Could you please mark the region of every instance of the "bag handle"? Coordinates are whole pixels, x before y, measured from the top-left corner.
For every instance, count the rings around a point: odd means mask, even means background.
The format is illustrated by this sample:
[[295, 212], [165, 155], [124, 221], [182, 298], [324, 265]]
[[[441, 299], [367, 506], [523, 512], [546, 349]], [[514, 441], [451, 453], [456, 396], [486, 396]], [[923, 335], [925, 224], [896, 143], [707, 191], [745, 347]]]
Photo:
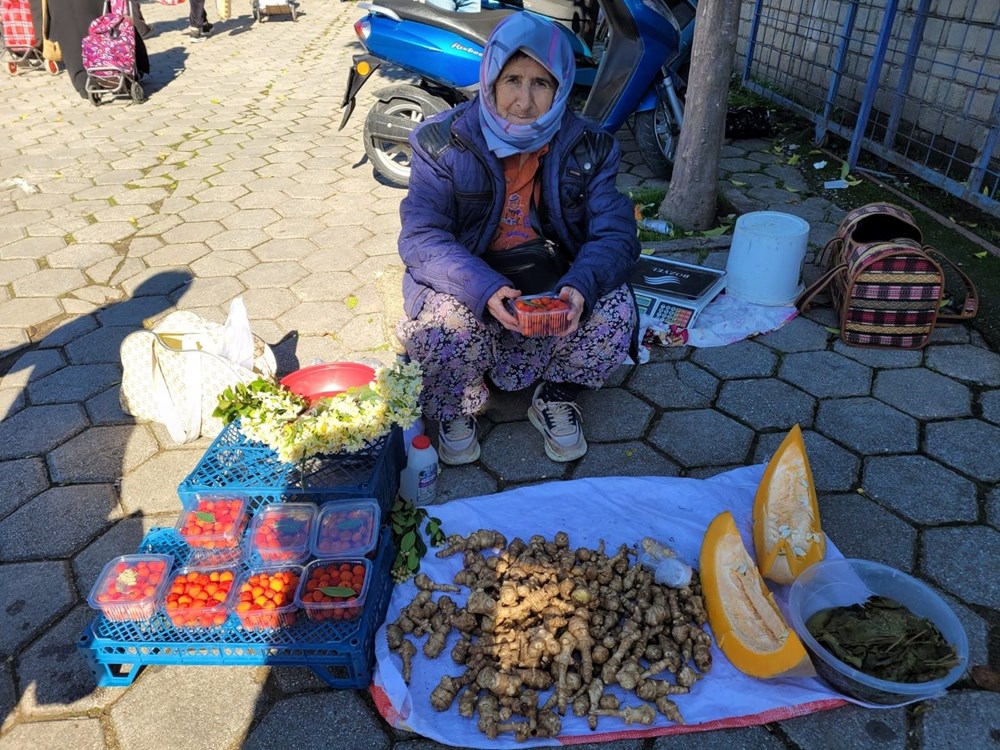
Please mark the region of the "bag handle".
[[815, 297], [827, 287], [838, 274], [846, 271], [848, 266], [845, 262], [829, 269], [799, 295], [795, 302], [795, 306], [799, 311], [804, 313], [811, 305]]
[[959, 323], [973, 319], [977, 315], [979, 304], [979, 297], [977, 289], [969, 276], [956, 264], [937, 249], [929, 245], [925, 245], [922, 249], [942, 266], [946, 266], [960, 278], [965, 288], [965, 298], [958, 313], [939, 313], [937, 321], [943, 324]]

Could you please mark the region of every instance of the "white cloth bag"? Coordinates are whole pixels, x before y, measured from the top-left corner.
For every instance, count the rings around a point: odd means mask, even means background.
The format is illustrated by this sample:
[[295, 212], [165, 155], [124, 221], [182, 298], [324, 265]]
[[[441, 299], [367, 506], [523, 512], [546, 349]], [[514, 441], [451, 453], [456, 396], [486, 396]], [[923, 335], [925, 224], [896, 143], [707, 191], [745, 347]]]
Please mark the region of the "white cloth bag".
[[[223, 427], [222, 420], [212, 416], [219, 394], [228, 387], [238, 382], [248, 383], [260, 377], [273, 378], [276, 371], [275, 355], [266, 344], [251, 334], [241, 299], [232, 309], [226, 326], [210, 322], [191, 312], [179, 311], [170, 314], [150, 330], [135, 331], [123, 340], [120, 351], [123, 372], [120, 393], [120, 403], [124, 412], [142, 420], [159, 422], [165, 425], [172, 439], [178, 443], [187, 443], [201, 436], [216, 436]], [[232, 352], [233, 335], [244, 340], [240, 348], [245, 352], [246, 336], [258, 354], [252, 358], [252, 367], [246, 367], [229, 360], [222, 354]]]

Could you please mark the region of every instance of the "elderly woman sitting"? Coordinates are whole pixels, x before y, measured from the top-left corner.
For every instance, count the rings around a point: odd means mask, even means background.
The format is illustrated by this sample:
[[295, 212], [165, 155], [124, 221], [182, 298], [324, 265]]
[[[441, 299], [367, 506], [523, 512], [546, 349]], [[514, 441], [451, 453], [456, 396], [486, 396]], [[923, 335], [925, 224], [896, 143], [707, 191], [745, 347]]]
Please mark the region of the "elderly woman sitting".
[[[425, 374], [422, 401], [425, 417], [440, 421], [439, 456], [448, 465], [475, 462], [480, 454], [475, 415], [486, 405], [489, 384], [509, 392], [536, 384], [527, 417], [543, 436], [545, 452], [553, 461], [573, 461], [588, 450], [576, 397], [583, 388], [599, 389], [628, 353], [638, 315], [627, 281], [640, 252], [631, 202], [615, 188], [621, 152], [612, 137], [566, 109], [576, 69], [569, 41], [554, 24], [525, 12], [506, 18], [493, 32], [484, 50], [478, 98], [423, 123], [410, 138], [413, 151], [409, 191], [400, 208], [402, 227], [398, 248], [406, 269], [403, 285], [405, 311], [409, 317], [396, 330], [411, 359], [420, 363]], [[521, 295], [550, 291], [570, 306], [568, 324], [557, 336], [525, 336], [509, 306]]]

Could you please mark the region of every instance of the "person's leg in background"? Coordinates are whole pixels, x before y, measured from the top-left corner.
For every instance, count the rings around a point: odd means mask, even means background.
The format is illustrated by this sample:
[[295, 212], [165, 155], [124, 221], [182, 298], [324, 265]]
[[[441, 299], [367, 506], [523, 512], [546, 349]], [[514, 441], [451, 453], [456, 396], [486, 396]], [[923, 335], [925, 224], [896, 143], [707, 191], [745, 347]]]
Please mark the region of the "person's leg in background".
[[205, 10], [205, 0], [189, 0], [189, 26], [185, 33], [194, 38], [200, 38], [206, 36], [211, 32], [214, 25], [208, 22]]
[[148, 39], [153, 33], [153, 27], [145, 21], [141, 8], [139, 0], [129, 0], [132, 18], [135, 29], [141, 38]]

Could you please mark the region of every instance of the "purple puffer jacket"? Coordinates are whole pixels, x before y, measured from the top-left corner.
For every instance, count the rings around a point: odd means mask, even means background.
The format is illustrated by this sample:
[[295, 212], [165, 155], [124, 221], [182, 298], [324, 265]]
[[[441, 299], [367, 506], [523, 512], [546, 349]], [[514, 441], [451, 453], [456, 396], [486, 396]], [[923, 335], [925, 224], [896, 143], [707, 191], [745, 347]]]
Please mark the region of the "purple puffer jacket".
[[[402, 228], [397, 248], [407, 269], [402, 283], [406, 315], [416, 317], [429, 290], [453, 295], [483, 320], [487, 301], [501, 287], [510, 283], [482, 259], [500, 221], [505, 192], [501, 163], [487, 148], [478, 119], [478, 103], [471, 101], [420, 124], [409, 140], [413, 150], [408, 194], [400, 206]], [[559, 243], [574, 260], [556, 288], [569, 285], [584, 295], [587, 313], [599, 298], [627, 281], [640, 252], [632, 204], [615, 186], [621, 154], [616, 140], [573, 113], [567, 112], [541, 163], [542, 182], [541, 211], [543, 235]]]

